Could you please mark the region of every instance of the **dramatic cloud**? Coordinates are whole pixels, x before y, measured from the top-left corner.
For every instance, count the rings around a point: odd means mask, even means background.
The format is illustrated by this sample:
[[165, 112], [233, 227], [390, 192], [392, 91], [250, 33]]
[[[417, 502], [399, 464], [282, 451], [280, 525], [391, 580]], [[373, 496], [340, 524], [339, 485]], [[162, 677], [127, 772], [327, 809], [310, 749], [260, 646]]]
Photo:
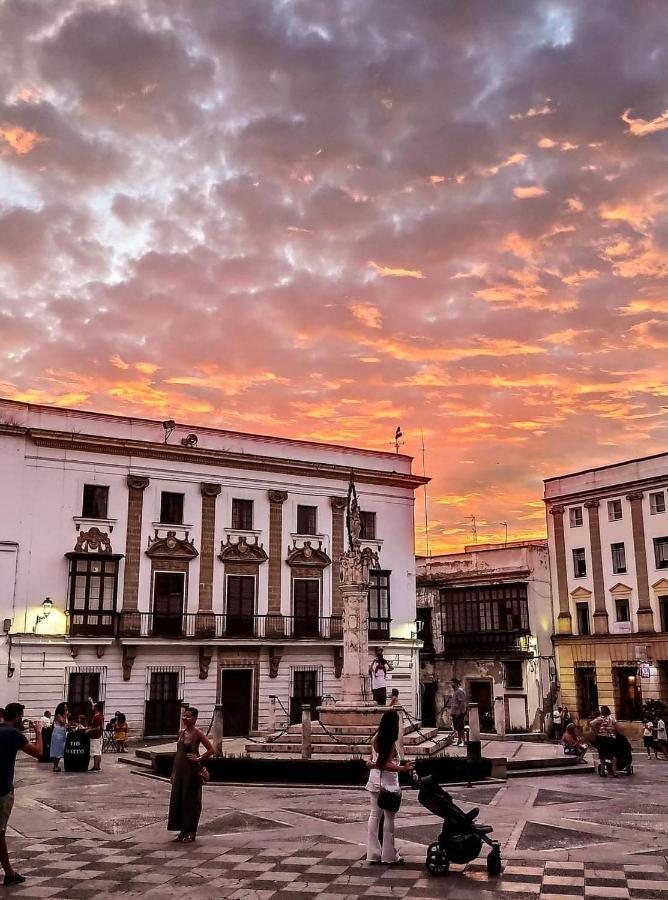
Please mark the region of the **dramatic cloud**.
[[666, 449], [668, 314], [668, 193], [665, 182], [668, 21], [661, 4], [621, 0], [613, 5], [557, 0], [518, 0], [512, 3], [373, 0], [282, 2], [275, 0], [51, 0], [4, 0], [0, 13], [0, 393], [22, 399], [390, 449], [397, 424], [405, 435], [404, 451], [419, 456], [421, 431], [425, 437], [432, 550], [469, 542], [471, 515], [482, 538], [524, 538], [544, 533], [541, 478]]

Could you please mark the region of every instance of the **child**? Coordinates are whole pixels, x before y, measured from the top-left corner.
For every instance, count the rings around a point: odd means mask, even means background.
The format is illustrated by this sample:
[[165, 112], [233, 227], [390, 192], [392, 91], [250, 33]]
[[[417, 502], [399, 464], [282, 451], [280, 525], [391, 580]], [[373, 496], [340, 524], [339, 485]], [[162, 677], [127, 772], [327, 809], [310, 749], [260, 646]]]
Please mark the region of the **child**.
[[393, 688], [391, 691], [391, 695], [390, 700], [389, 707], [395, 707], [399, 705], [399, 692], [397, 688]]
[[114, 722], [114, 740], [118, 752], [127, 752], [126, 744], [128, 733], [128, 729], [126, 717], [123, 713], [118, 712], [115, 717]]
[[576, 727], [574, 723], [570, 723], [566, 728], [563, 738], [564, 751], [565, 755], [574, 755], [581, 759], [587, 751], [587, 745], [580, 742], [577, 733]]
[[643, 726], [643, 743], [646, 750], [648, 759], [651, 759], [651, 751], [654, 750], [655, 757], [658, 759], [658, 755], [654, 732], [655, 728], [653, 720], [647, 720]]

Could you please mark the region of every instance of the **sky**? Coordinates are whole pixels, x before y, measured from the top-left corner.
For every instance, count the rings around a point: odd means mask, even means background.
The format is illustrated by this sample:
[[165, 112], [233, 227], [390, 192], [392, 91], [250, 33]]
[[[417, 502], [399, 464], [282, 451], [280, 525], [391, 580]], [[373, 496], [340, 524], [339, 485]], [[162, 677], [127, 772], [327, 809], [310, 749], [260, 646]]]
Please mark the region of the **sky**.
[[[0, 0], [0, 395], [14, 399], [391, 450], [396, 427], [421, 473], [421, 434], [426, 448], [430, 551], [455, 550], [472, 541], [471, 516], [482, 540], [516, 540], [545, 534], [542, 478], [668, 450], [668, 219], [668, 18], [663, 0], [459, 0], [96, 0]], [[425, 551], [423, 497], [417, 494], [417, 550]]]

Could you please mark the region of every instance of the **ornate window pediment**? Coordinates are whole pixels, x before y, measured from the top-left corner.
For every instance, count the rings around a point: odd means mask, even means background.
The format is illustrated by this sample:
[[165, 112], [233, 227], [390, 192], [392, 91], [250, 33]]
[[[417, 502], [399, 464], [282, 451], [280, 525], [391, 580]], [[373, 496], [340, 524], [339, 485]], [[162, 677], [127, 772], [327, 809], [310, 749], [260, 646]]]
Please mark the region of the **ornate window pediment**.
[[232, 542], [228, 534], [226, 542], [221, 542], [221, 551], [219, 555], [219, 559], [224, 562], [247, 563], [253, 563], [258, 564], [266, 561], [268, 556], [262, 544], [258, 544], [258, 539], [255, 535], [254, 543], [249, 544], [245, 535], [240, 535], [238, 541]]
[[110, 539], [107, 533], [102, 531], [94, 525], [86, 531], [78, 532], [77, 539], [74, 549], [74, 553], [81, 553], [112, 554], [112, 549]]
[[571, 598], [575, 600], [588, 600], [592, 597], [592, 592], [583, 587], [579, 587], [571, 592]]
[[632, 593], [632, 588], [620, 582], [615, 584], [614, 586], [610, 588], [610, 593], [614, 596], [618, 595], [622, 596], [626, 596]]
[[664, 592], [668, 593], [668, 579], [663, 578], [655, 582], [652, 586], [653, 590], [660, 592]]
[[168, 531], [164, 538], [160, 538], [156, 529], [155, 535], [152, 539], [149, 535], [149, 544], [145, 554], [151, 558], [175, 559], [180, 560], [189, 561], [197, 557], [198, 553], [192, 540], [177, 538], [175, 531]]
[[298, 547], [295, 540], [292, 547], [288, 549], [288, 554], [286, 560], [287, 564], [291, 566], [308, 567], [323, 569], [331, 564], [331, 559], [322, 548], [322, 542], [318, 541], [318, 547], [314, 548], [311, 541], [305, 540], [302, 545]]

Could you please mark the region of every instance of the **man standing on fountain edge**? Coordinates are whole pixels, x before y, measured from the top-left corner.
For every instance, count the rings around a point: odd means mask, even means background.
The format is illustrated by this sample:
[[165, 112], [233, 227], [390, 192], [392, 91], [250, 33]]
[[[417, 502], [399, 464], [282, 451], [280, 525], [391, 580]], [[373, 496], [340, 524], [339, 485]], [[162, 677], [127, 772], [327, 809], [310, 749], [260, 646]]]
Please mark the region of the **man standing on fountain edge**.
[[376, 655], [373, 662], [370, 667], [369, 671], [371, 678], [372, 693], [374, 701], [379, 705], [385, 706], [387, 702], [387, 673], [393, 669], [393, 665], [385, 659], [383, 648], [378, 647], [376, 650]]

